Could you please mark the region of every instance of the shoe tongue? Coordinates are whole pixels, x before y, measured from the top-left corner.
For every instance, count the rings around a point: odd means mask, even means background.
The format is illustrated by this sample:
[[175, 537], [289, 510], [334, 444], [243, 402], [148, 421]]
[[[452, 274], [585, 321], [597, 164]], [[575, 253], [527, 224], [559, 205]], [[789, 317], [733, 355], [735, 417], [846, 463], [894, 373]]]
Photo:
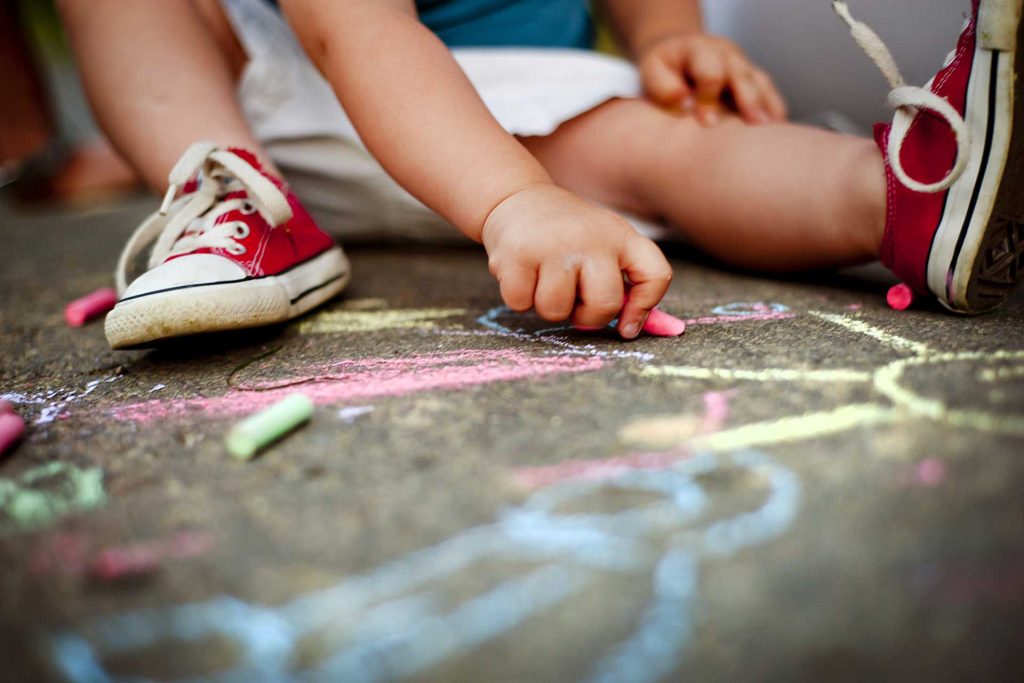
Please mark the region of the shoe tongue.
[[262, 165], [254, 154], [246, 149], [235, 147], [226, 148], [227, 150], [239, 157], [251, 166], [263, 176], [269, 180], [280, 189], [283, 185], [281, 181], [273, 175], [266, 172]]
[[249, 151], [242, 148], [235, 147], [231, 147], [226, 150], [232, 153], [244, 160], [255, 169], [263, 174], [263, 169], [261, 165], [254, 154]]

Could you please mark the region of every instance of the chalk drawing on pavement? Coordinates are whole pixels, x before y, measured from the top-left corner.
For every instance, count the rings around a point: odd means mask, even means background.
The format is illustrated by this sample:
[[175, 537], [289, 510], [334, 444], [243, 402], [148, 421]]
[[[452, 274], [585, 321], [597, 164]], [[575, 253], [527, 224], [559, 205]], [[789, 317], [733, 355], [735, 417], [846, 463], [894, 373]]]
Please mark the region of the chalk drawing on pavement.
[[[784, 534], [800, 511], [801, 485], [797, 475], [757, 450], [695, 456], [659, 471], [628, 469], [607, 480], [565, 481], [539, 489], [518, 506], [507, 510], [492, 524], [465, 530], [433, 547], [416, 551], [325, 589], [300, 596], [278, 606], [259, 605], [227, 595], [192, 604], [137, 610], [95, 618], [51, 637], [48, 642], [54, 664], [68, 681], [116, 681], [103, 662], [160, 646], [222, 638], [234, 643], [239, 654], [229, 670], [193, 674], [206, 680], [385, 681], [408, 677], [501, 637], [586, 590], [603, 576], [627, 576], [651, 582], [651, 596], [633, 633], [596, 658], [587, 680], [654, 683], [674, 671], [694, 632], [694, 613], [700, 598], [700, 566], [705, 559], [729, 556]], [[754, 508], [706, 519], [711, 493], [702, 477], [732, 470], [757, 479], [761, 500]], [[481, 592], [447, 604], [437, 588], [445, 579], [475, 570], [483, 562], [506, 567], [510, 574]], [[614, 489], [655, 496], [640, 506], [609, 512], [562, 512], [574, 502], [601, 496]], [[324, 652], [312, 662], [296, 658], [296, 647], [311, 633], [320, 633]]]

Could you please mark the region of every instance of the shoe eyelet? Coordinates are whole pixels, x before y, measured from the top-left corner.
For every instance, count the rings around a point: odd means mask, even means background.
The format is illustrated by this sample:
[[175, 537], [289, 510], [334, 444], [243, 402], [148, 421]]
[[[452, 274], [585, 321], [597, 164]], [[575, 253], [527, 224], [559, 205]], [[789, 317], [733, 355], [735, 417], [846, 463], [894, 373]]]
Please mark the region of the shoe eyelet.
[[236, 243], [226, 248], [228, 252], [236, 256], [240, 256], [246, 253], [247, 249], [242, 245]]
[[251, 233], [250, 229], [248, 225], [242, 222], [236, 222], [234, 226], [234, 231], [233, 236], [237, 239], [244, 239], [248, 237]]
[[250, 215], [256, 212], [256, 207], [250, 202], [247, 201], [243, 203], [241, 211], [244, 215]]

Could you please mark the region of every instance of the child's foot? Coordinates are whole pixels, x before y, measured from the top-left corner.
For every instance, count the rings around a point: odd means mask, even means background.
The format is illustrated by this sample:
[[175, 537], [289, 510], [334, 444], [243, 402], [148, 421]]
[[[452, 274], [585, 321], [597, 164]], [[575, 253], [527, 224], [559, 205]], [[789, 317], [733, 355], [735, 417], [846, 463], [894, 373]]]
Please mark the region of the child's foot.
[[[160, 212], [152, 215], [138, 228], [121, 254], [116, 275], [120, 301], [106, 318], [105, 332], [112, 349], [144, 345], [170, 338], [201, 333], [253, 327], [285, 321], [306, 312], [340, 292], [348, 282], [350, 265], [333, 239], [321, 231], [295, 197], [276, 180], [266, 174], [252, 155], [239, 149], [224, 149], [202, 142], [189, 149], [170, 175], [171, 186]], [[125, 272], [142, 251], [155, 241], [146, 271], [128, 286]], [[180, 185], [183, 196], [174, 199]]]
[[888, 101], [898, 110], [891, 126], [876, 126], [876, 139], [885, 156], [889, 192], [886, 230], [881, 249], [880, 260], [917, 292], [932, 295], [951, 310], [966, 313], [983, 313], [1002, 303], [1024, 276], [1024, 58], [1017, 47], [1021, 39], [1021, 0], [973, 0], [971, 16], [945, 66], [924, 88], [906, 87], [885, 45], [868, 27], [852, 18], [845, 2], [834, 0], [835, 9], [851, 27], [854, 37], [878, 65], [894, 88]]

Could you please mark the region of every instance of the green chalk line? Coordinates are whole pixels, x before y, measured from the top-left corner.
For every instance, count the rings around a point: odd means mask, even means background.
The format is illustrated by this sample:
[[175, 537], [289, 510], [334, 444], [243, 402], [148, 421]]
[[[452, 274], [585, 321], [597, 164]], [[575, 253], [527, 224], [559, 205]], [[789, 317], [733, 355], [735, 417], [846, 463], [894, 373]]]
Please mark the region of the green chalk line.
[[[61, 462], [53, 462], [29, 470], [16, 479], [0, 479], [0, 533], [9, 533], [40, 528], [68, 514], [88, 510], [104, 505], [107, 499], [103, 484], [103, 471], [99, 468], [81, 469], [73, 465]], [[44, 483], [45, 488], [35, 486]]]

